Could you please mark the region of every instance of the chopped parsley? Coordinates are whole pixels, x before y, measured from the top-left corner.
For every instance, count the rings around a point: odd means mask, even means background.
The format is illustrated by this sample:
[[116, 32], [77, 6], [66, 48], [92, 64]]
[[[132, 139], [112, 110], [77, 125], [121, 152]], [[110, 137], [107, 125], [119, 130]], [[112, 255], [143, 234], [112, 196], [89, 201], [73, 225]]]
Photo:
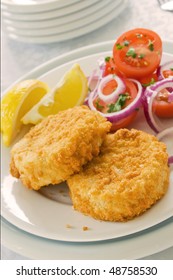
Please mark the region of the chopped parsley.
[[96, 108], [99, 110], [101, 110], [105, 107], [100, 104], [100, 100], [98, 98], [97, 101], [95, 102]]
[[129, 48], [129, 49], [126, 54], [126, 56], [131, 56], [132, 58], [136, 58], [136, 54], [137, 55], [134, 48]]
[[131, 98], [129, 97], [131, 96], [127, 93], [123, 93], [125, 94], [120, 94], [118, 100], [117, 99], [116, 103], [112, 103], [108, 105], [108, 109], [107, 112], [110, 113], [116, 112], [120, 111], [125, 104], [127, 99]]
[[148, 47], [150, 50], [151, 51], [153, 51], [154, 50], [154, 46], [153, 41], [149, 40]]
[[145, 57], [145, 54], [139, 54], [138, 57], [139, 58], [141, 59]]
[[117, 42], [116, 47], [118, 50], [121, 50], [124, 46], [118, 43]]
[[124, 46], [129, 46], [130, 42], [127, 40], [126, 39], [123, 43]]
[[109, 62], [111, 58], [112, 57], [107, 56], [109, 57], [105, 57], [105, 62]]
[[173, 71], [173, 68], [170, 68], [171, 71]]
[[154, 78], [151, 78], [151, 81], [148, 83], [142, 84], [143, 87], [147, 87], [155, 83], [156, 82]]

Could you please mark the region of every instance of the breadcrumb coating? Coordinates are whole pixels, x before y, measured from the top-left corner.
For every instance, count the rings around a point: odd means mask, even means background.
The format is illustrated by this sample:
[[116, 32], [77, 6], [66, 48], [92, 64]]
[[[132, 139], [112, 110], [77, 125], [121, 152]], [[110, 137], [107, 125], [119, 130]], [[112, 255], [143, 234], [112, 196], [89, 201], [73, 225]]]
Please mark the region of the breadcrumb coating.
[[89, 110], [87, 106], [79, 106], [60, 112], [56, 115], [49, 116], [30, 130], [20, 141], [13, 146], [11, 153], [11, 158], [10, 171], [13, 176], [21, 179], [24, 185], [30, 188], [37, 190], [44, 186], [51, 184], [57, 184], [68, 179], [70, 175], [79, 172], [80, 168], [94, 157], [98, 155], [104, 138], [111, 128], [111, 123], [104, 118], [99, 113]]
[[102, 145], [100, 154], [84, 167], [80, 173], [70, 177], [67, 182], [70, 189], [70, 195], [75, 209], [96, 219], [108, 221], [127, 221], [141, 214], [149, 208], [166, 193], [169, 183], [169, 178], [168, 157], [165, 144], [160, 142], [153, 136], [141, 131], [135, 130], [120, 129], [116, 133], [107, 135]]

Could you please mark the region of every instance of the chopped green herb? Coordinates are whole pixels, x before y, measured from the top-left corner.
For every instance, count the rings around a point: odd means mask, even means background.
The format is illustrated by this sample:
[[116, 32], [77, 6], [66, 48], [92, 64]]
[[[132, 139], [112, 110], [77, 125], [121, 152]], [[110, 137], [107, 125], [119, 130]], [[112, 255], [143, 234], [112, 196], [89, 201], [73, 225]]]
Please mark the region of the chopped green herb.
[[171, 71], [173, 71], [173, 68], [170, 68]]
[[127, 40], [126, 39], [123, 43], [124, 46], [129, 46], [130, 42]]
[[118, 43], [117, 45], [116, 43], [116, 47], [119, 51], [120, 50], [125, 46], [123, 46]]
[[154, 78], [151, 78], [151, 81], [149, 83], [143, 84], [142, 85], [143, 87], [147, 87], [155, 83], [156, 82]]
[[89, 87], [88, 86], [88, 91], [91, 92], [91, 88]]
[[138, 57], [139, 58], [141, 59], [145, 57], [145, 54], [139, 54]]
[[137, 54], [136, 53], [134, 48], [129, 48], [129, 49], [126, 54], [126, 56], [130, 56], [134, 58], [135, 58]]
[[105, 60], [107, 62], [109, 62], [111, 58], [112, 57], [106, 57]]
[[127, 93], [123, 93], [125, 94], [120, 94], [118, 100], [117, 99], [116, 103], [113, 103], [108, 105], [108, 109], [107, 112], [109, 113], [116, 112], [120, 111], [125, 104], [126, 100], [130, 98], [130, 95]]
[[153, 41], [149, 40], [148, 47], [150, 50], [151, 51], [153, 51], [154, 50], [154, 46]]
[[105, 107], [100, 104], [100, 100], [98, 98], [97, 101], [95, 102], [96, 108], [99, 110], [101, 110]]

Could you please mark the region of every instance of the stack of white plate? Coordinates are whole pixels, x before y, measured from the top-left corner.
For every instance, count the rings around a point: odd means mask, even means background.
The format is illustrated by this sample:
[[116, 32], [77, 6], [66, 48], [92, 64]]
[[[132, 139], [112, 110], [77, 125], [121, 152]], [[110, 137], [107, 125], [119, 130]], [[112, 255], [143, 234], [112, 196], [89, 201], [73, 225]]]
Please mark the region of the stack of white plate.
[[9, 37], [21, 41], [31, 43], [47, 43], [63, 41], [81, 36], [97, 29], [111, 21], [123, 11], [127, 4], [127, 0], [51, 0], [2, 0], [2, 16], [5, 30]]

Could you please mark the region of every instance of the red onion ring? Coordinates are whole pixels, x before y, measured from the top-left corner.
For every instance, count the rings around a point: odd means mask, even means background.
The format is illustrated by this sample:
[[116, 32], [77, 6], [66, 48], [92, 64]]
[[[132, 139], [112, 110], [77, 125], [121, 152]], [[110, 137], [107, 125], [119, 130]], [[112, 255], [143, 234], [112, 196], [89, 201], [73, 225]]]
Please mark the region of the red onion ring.
[[95, 96], [95, 92], [93, 91], [90, 95], [88, 99], [88, 105], [91, 110], [97, 111], [109, 121], [113, 123], [118, 121], [122, 119], [127, 117], [128, 116], [140, 106], [141, 104], [143, 90], [142, 86], [137, 80], [133, 79], [128, 79], [131, 81], [136, 84], [138, 88], [138, 92], [136, 98], [125, 108], [120, 111], [111, 113], [103, 113], [97, 110], [94, 105], [93, 103]]
[[[173, 164], [173, 127], [169, 128], [168, 128], [162, 131], [156, 135], [157, 139], [160, 141], [165, 142], [166, 146], [167, 146], [167, 150], [169, 155], [168, 162], [169, 166], [171, 164]], [[171, 141], [172, 140], [171, 142], [170, 140], [170, 147], [166, 142], [166, 138], [165, 140], [166, 136], [168, 139], [169, 137]]]
[[[143, 101], [144, 113], [147, 121], [150, 127], [157, 133], [161, 131], [162, 129], [155, 121], [153, 115], [152, 107], [154, 99], [156, 96], [162, 89], [170, 87], [173, 88], [173, 76], [172, 78], [170, 77], [157, 82], [154, 84], [146, 88], [145, 93], [144, 91]], [[172, 99], [172, 93], [170, 93], [171, 97]]]
[[173, 156], [170, 156], [168, 159], [168, 165], [169, 165], [173, 164]]
[[[104, 77], [101, 81], [98, 87], [98, 95], [100, 99], [107, 103], [115, 102], [118, 99], [119, 95], [119, 94], [123, 93], [126, 87], [124, 81], [116, 75], [111, 74], [109, 75]], [[102, 91], [103, 91], [104, 86], [111, 80], [115, 80], [117, 84], [117, 88], [110, 94], [106, 95], [104, 95]]]

